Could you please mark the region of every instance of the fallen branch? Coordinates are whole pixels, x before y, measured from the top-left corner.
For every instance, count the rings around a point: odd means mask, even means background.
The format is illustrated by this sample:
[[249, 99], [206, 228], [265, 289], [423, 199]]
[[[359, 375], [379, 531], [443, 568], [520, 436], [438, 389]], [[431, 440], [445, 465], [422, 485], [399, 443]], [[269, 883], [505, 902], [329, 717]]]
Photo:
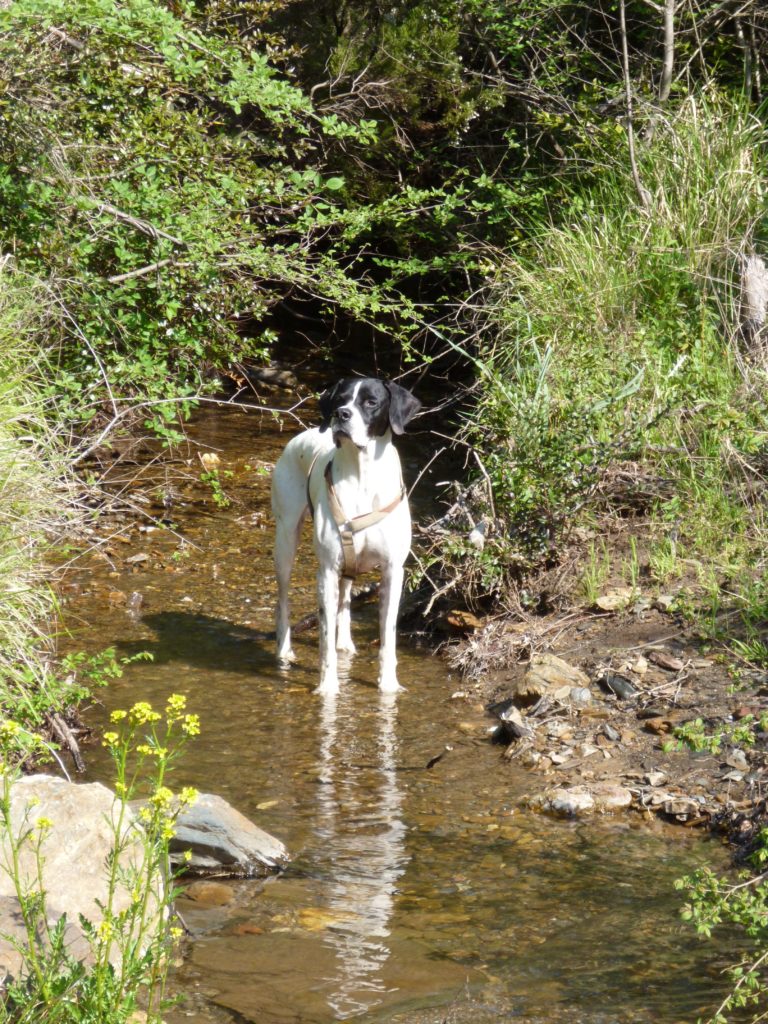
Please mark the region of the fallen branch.
[[58, 713], [50, 715], [50, 722], [52, 730], [64, 748], [68, 749], [72, 757], [77, 772], [82, 774], [86, 769], [85, 763], [80, 752], [79, 746], [70, 728], [61, 716]]

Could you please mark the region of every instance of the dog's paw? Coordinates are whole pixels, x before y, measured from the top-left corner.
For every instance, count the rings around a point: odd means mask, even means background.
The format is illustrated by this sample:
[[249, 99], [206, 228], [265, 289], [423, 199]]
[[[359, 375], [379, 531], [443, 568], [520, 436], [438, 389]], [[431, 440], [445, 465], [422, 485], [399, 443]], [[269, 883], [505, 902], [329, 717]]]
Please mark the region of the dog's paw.
[[339, 692], [339, 688], [338, 679], [334, 683], [330, 681], [322, 681], [317, 687], [314, 692], [319, 695], [325, 697], [336, 696]]
[[297, 662], [297, 657], [293, 650], [291, 648], [286, 652], [277, 653], [277, 661], [281, 667], [287, 667]]
[[397, 678], [393, 676], [387, 676], [379, 678], [378, 687], [381, 693], [395, 693], [400, 691], [403, 689], [398, 682]]
[[351, 639], [349, 640], [338, 640], [336, 648], [337, 652], [348, 655], [352, 655], [356, 654], [356, 648]]

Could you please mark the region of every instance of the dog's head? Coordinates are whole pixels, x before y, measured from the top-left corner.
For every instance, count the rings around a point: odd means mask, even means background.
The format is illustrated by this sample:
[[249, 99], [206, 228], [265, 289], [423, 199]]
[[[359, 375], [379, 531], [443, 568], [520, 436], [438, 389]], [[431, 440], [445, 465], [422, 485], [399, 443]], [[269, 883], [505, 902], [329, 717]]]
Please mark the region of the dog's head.
[[394, 434], [402, 434], [407, 424], [421, 408], [421, 403], [407, 390], [396, 384], [371, 378], [344, 378], [321, 395], [319, 402], [323, 420], [320, 429], [325, 430], [331, 427], [337, 448], [346, 438], [360, 448], [364, 448], [372, 438], [384, 436], [390, 428]]

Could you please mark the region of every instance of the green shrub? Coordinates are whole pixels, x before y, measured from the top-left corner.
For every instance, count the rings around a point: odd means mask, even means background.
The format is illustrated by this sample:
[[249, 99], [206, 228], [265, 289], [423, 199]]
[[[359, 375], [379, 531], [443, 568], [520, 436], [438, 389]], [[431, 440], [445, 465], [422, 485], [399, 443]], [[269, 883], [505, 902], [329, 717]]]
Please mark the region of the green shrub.
[[763, 126], [738, 105], [711, 95], [683, 102], [676, 116], [659, 125], [641, 160], [641, 176], [652, 198], [649, 214], [637, 202], [626, 163], [615, 159], [590, 173], [590, 191], [567, 191], [558, 219], [541, 223], [513, 254], [500, 254], [480, 304], [473, 310], [475, 335], [479, 340], [477, 406], [467, 421], [463, 437], [475, 450], [492, 485], [492, 507], [486, 487], [473, 514], [495, 520], [490, 542], [502, 575], [509, 579], [557, 560], [568, 531], [611, 502], [607, 471], [623, 462], [652, 482], [664, 482], [651, 506], [661, 530], [674, 528], [692, 556], [717, 557], [725, 564], [743, 558], [754, 538], [755, 515], [739, 489], [746, 460], [758, 463], [765, 443], [765, 405], [758, 386], [765, 374], [758, 366], [745, 376], [737, 338], [737, 255], [751, 244], [761, 217], [765, 134]]

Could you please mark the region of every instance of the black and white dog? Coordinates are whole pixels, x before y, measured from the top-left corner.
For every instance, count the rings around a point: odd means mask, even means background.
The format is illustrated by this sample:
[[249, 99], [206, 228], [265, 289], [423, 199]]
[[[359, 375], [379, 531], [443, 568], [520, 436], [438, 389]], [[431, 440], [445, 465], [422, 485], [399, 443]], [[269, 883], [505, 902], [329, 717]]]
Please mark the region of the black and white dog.
[[350, 624], [350, 600], [354, 575], [381, 567], [379, 688], [387, 693], [399, 689], [396, 672], [396, 623], [403, 580], [403, 566], [411, 544], [411, 519], [397, 452], [391, 434], [401, 434], [421, 405], [411, 393], [395, 384], [370, 378], [346, 378], [320, 397], [322, 425], [299, 434], [288, 443], [275, 467], [272, 479], [272, 508], [276, 523], [274, 555], [278, 586], [277, 629], [277, 657], [282, 663], [293, 661], [289, 614], [289, 583], [303, 521], [308, 511], [314, 516], [314, 546], [319, 565], [317, 577], [320, 633], [320, 693], [331, 694], [338, 692], [337, 651], [354, 653]]

